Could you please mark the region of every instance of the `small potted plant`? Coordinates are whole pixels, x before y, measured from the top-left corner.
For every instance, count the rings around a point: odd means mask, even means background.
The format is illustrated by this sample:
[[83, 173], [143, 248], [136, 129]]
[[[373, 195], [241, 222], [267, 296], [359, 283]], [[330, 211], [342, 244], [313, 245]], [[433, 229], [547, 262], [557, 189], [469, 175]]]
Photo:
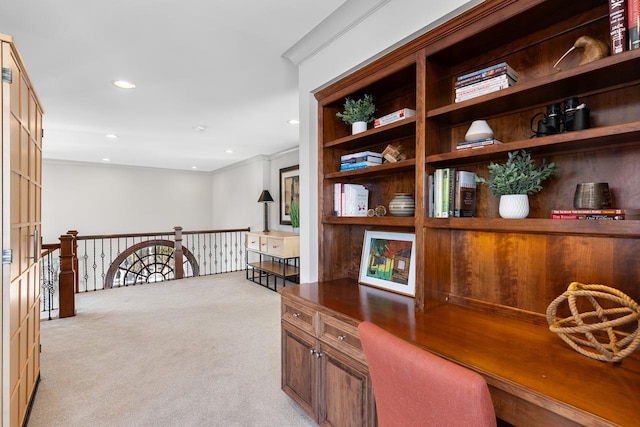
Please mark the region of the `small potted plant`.
[[293, 200], [290, 204], [289, 210], [290, 216], [290, 221], [293, 228], [293, 230], [295, 234], [299, 234], [300, 218], [299, 213], [300, 215], [299, 208], [299, 201], [295, 200]]
[[499, 211], [502, 218], [527, 218], [529, 211], [528, 195], [534, 194], [542, 190], [542, 182], [559, 171], [555, 163], [548, 163], [543, 159], [541, 165], [537, 166], [527, 151], [520, 150], [508, 153], [508, 161], [503, 164], [490, 163], [488, 167], [490, 174], [488, 179], [476, 176], [476, 181], [487, 185], [493, 194], [500, 197]]
[[347, 97], [345, 100], [344, 111], [336, 113], [336, 116], [342, 119], [346, 123], [352, 125], [352, 134], [356, 134], [367, 130], [367, 123], [374, 121], [375, 106], [373, 103], [373, 96], [369, 94], [365, 94], [363, 98], [356, 100], [351, 99]]

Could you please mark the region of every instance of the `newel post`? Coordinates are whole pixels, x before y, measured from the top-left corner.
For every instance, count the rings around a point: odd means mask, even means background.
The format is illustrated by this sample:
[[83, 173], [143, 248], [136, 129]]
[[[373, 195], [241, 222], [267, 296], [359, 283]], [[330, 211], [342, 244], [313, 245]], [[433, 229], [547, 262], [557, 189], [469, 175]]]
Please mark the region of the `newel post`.
[[174, 250], [175, 272], [175, 279], [182, 279], [184, 276], [183, 258], [182, 241], [182, 227], [177, 226], [174, 227], [175, 237], [174, 236], [175, 243]]
[[74, 260], [75, 256], [74, 249], [74, 245], [75, 239], [73, 235], [67, 234], [60, 236], [60, 262], [59, 285], [59, 317], [62, 318], [75, 316], [75, 303], [76, 273], [74, 270]]

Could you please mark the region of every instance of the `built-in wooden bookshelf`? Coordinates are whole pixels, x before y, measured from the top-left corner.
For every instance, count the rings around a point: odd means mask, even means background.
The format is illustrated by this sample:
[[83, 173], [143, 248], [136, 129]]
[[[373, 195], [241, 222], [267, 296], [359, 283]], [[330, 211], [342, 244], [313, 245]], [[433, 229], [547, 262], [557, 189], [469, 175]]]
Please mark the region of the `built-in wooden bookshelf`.
[[[532, 422], [541, 407], [553, 414], [554, 425], [570, 425], [569, 419], [600, 425], [633, 423], [640, 415], [628, 395], [640, 393], [640, 358], [636, 352], [615, 367], [590, 360], [564, 345], [553, 348], [563, 354], [557, 360], [541, 342], [549, 342], [545, 314], [547, 306], [574, 281], [611, 285], [640, 302], [640, 263], [636, 262], [640, 240], [640, 221], [563, 221], [550, 219], [550, 209], [571, 209], [576, 185], [581, 182], [609, 182], [615, 208], [640, 208], [640, 48], [579, 66], [580, 50], [570, 54], [556, 70], [552, 65], [582, 34], [609, 41], [608, 1], [586, 0], [569, 4], [558, 0], [486, 1], [317, 93], [319, 108], [318, 162], [319, 170], [319, 280], [313, 305], [356, 320], [376, 321], [376, 315], [362, 307], [355, 293], [365, 230], [415, 232], [417, 263], [415, 314], [385, 312], [378, 322], [395, 333], [479, 372], [489, 381], [499, 415], [520, 426]], [[530, 197], [530, 216], [525, 220], [500, 219], [497, 200], [484, 185], [477, 189], [476, 218], [428, 218], [428, 177], [437, 168], [454, 167], [487, 176], [490, 161], [503, 162], [510, 150], [528, 149], [537, 160], [555, 161], [561, 171], [545, 184], [543, 191]], [[346, 181], [365, 185], [370, 191], [370, 205], [386, 205], [397, 192], [414, 193], [416, 208], [414, 218], [378, 217], [341, 218], [333, 216], [333, 183]], [[482, 317], [482, 333], [499, 338], [510, 321], [510, 328], [528, 331], [511, 344], [529, 350], [516, 357], [496, 362], [470, 340], [463, 355], [455, 344], [434, 343], [429, 327], [454, 340], [465, 333], [465, 318], [438, 323], [438, 315]], [[569, 97], [577, 97], [591, 109], [591, 128], [533, 139], [533, 117]], [[347, 96], [355, 98], [371, 92], [379, 117], [404, 107], [417, 110], [415, 117], [356, 135], [336, 116]], [[513, 87], [455, 104], [455, 77], [504, 61], [519, 72], [519, 80]], [[339, 155], [365, 150], [381, 151], [390, 143], [403, 144], [408, 160], [360, 170], [339, 173]], [[462, 140], [472, 120], [485, 119], [505, 144], [456, 152], [456, 143]], [[598, 397], [589, 391], [589, 377], [582, 378], [584, 389], [567, 391], [560, 372], [593, 372], [612, 389], [605, 405], [590, 405]], [[519, 363], [531, 370], [557, 372], [539, 384], [532, 378], [518, 377]], [[336, 300], [335, 304], [323, 293], [336, 291], [336, 287], [345, 287], [343, 301], [352, 301], [352, 308]], [[503, 345], [486, 337], [481, 346]], [[563, 394], [574, 393], [570, 399], [563, 400]]]

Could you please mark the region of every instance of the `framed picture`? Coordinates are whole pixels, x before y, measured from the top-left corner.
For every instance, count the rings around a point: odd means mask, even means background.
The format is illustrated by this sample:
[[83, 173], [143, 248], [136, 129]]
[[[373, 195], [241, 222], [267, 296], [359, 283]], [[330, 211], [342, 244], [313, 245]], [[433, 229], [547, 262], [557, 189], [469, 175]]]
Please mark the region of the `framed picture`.
[[280, 169], [280, 224], [285, 225], [291, 225], [290, 210], [290, 201], [299, 200], [299, 165], [295, 165], [287, 168]]
[[411, 296], [415, 296], [415, 277], [416, 273], [415, 262], [415, 234], [391, 232], [367, 231], [365, 232], [359, 278], [360, 283]]

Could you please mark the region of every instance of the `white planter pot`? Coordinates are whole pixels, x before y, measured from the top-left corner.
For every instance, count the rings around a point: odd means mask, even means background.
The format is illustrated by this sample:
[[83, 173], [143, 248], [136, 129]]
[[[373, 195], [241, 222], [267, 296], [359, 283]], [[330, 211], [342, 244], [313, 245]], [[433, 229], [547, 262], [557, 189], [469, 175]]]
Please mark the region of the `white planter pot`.
[[529, 203], [527, 195], [504, 195], [500, 197], [499, 213], [502, 218], [517, 219], [526, 218], [529, 213]]
[[355, 134], [363, 132], [367, 130], [367, 123], [364, 121], [360, 121], [358, 122], [354, 122], [352, 125], [352, 134]]

